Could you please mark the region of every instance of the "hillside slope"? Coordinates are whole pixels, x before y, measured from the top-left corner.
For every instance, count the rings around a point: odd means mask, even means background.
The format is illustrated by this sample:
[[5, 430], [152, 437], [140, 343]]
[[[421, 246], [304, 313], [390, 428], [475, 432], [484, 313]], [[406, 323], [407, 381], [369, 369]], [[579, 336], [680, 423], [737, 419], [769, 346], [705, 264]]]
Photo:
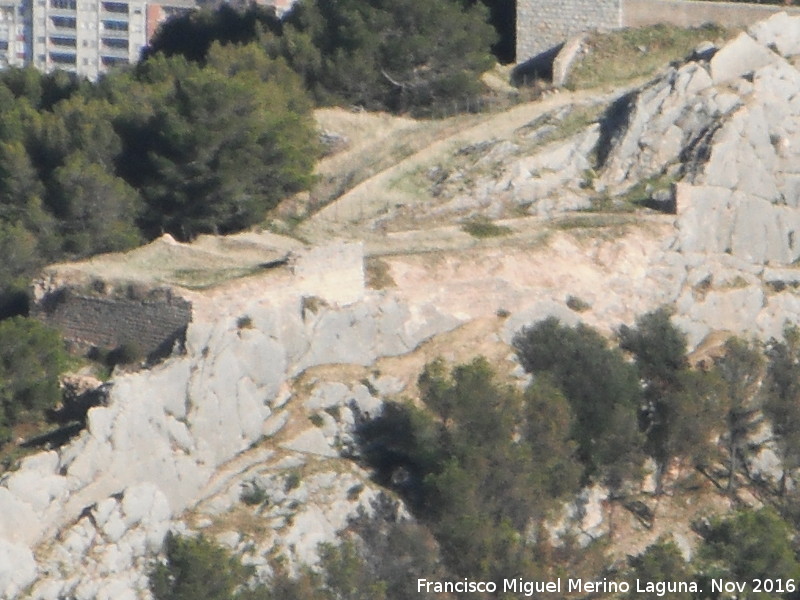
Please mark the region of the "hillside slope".
[[[317, 245], [308, 253], [315, 271], [291, 262], [278, 274], [259, 271], [258, 265], [304, 251], [296, 241], [257, 232], [225, 240], [203, 239], [193, 246], [161, 240], [128, 256], [109, 256], [87, 264], [54, 266], [42, 276], [41, 289], [54, 289], [81, 278], [124, 279], [132, 264], [147, 285], [165, 285], [192, 302], [193, 318], [186, 331], [185, 350], [150, 369], [114, 377], [105, 404], [89, 409], [86, 430], [65, 446], [30, 456], [0, 480], [0, 596], [6, 598], [147, 599], [147, 572], [168, 531], [203, 531], [243, 555], [266, 577], [279, 555], [295, 570], [318, 559], [318, 543], [336, 539], [354, 517], [393, 503], [395, 519], [409, 517], [398, 497], [374, 483], [366, 470], [346, 458], [353, 445], [353, 426], [366, 414], [378, 414], [385, 399], [416, 395], [416, 378], [425, 363], [439, 356], [456, 363], [481, 354], [519, 383], [526, 380], [509, 344], [521, 327], [554, 315], [569, 324], [584, 322], [610, 334], [643, 313], [667, 304], [674, 309], [673, 322], [686, 332], [693, 347], [725, 330], [764, 340], [779, 336], [799, 312], [800, 254], [800, 74], [793, 62], [800, 54], [800, 20], [777, 15], [715, 51], [669, 68], [647, 84], [611, 95], [561, 94], [496, 115], [479, 115], [430, 125], [400, 119], [385, 126], [385, 136], [411, 136], [399, 162], [375, 155], [374, 172], [299, 227], [297, 234]], [[589, 488], [566, 510], [560, 531], [583, 540], [611, 538], [611, 553], [618, 557], [643, 549], [671, 527], [688, 553], [697, 540], [689, 521], [740, 503], [759, 504], [747, 488], [737, 498], [723, 498], [706, 482], [693, 497], [655, 497], [649, 479], [634, 492], [659, 517], [649, 529], [614, 503], [600, 486]], [[333, 175], [357, 154], [367, 156], [384, 142], [365, 139], [365, 129], [351, 134], [351, 153], [332, 154], [320, 168]], [[764, 442], [747, 468], [771, 482], [780, 475], [774, 447]], [[361, 262], [350, 264], [352, 246], [322, 244], [334, 236], [363, 248], [368, 285], [365, 289]], [[385, 117], [353, 118], [358, 127]], [[249, 503], [260, 489], [269, 501]]]

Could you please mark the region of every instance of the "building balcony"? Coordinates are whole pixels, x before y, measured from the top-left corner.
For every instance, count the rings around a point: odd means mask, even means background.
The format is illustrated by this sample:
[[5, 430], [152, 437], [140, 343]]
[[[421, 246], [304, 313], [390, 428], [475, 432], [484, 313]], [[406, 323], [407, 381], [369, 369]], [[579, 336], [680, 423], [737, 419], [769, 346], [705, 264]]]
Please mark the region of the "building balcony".
[[101, 9], [100, 14], [101, 19], [106, 20], [112, 19], [119, 22], [123, 22], [128, 23], [129, 19], [128, 13], [116, 13], [107, 11]]
[[77, 20], [75, 17], [63, 16], [50, 16], [49, 23], [50, 27], [56, 30], [75, 31], [77, 26]]
[[103, 66], [108, 67], [113, 67], [113, 66], [129, 64], [129, 61], [127, 57], [111, 56], [104, 53], [101, 56], [101, 62]]
[[112, 58], [123, 58], [128, 61], [129, 56], [129, 52], [127, 48], [119, 48], [107, 47], [103, 45], [100, 50], [101, 54]]
[[70, 49], [75, 49], [77, 46], [77, 41], [76, 37], [66, 37], [50, 36], [48, 42], [48, 48], [53, 49], [70, 51]]
[[49, 8], [47, 13], [50, 17], [73, 18], [77, 18], [77, 11], [70, 9], [62, 9]]
[[99, 33], [103, 38], [114, 39], [122, 39], [127, 40], [129, 37], [129, 31], [119, 31], [113, 30], [101, 29]]
[[129, 7], [127, 3], [121, 2], [101, 2], [101, 13], [107, 13], [112, 14], [116, 16], [127, 16], [129, 12]]
[[77, 61], [76, 53], [70, 53], [63, 51], [59, 51], [57, 52], [53, 51], [48, 53], [49, 61], [57, 65], [75, 65]]

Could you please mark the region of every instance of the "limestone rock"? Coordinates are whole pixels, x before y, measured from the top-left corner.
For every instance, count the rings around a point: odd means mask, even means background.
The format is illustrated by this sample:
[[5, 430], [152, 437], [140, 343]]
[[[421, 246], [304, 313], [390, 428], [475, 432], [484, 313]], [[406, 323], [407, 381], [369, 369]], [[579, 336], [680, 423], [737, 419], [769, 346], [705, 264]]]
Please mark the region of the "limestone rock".
[[556, 56], [553, 62], [552, 71], [552, 82], [554, 86], [561, 87], [565, 85], [568, 79], [571, 67], [578, 55], [582, 50], [587, 35], [583, 34], [572, 38], [565, 43]]
[[757, 23], [749, 28], [748, 33], [757, 41], [764, 46], [774, 48], [781, 56], [788, 57], [800, 54], [800, 18], [794, 16], [790, 17], [786, 12], [778, 12], [765, 20]]
[[780, 59], [777, 54], [757, 42], [748, 33], [741, 33], [737, 38], [723, 46], [710, 61], [712, 79], [715, 85], [727, 82], [752, 72], [761, 67], [778, 62]]

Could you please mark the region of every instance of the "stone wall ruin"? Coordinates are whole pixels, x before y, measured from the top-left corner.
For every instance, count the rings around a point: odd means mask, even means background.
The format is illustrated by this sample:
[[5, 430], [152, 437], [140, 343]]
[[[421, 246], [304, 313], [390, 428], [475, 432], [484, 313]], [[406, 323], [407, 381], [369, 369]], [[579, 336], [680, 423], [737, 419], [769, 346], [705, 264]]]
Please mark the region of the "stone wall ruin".
[[785, 11], [791, 14], [800, 14], [800, 7], [789, 7], [781, 5], [766, 5], [750, 3], [679, 0], [517, 0], [517, 25], [516, 58], [518, 63], [552, 52], [571, 37], [588, 30], [608, 30], [623, 27], [636, 27], [665, 23], [686, 27], [695, 27], [711, 22], [728, 27], [748, 26], [777, 12]]

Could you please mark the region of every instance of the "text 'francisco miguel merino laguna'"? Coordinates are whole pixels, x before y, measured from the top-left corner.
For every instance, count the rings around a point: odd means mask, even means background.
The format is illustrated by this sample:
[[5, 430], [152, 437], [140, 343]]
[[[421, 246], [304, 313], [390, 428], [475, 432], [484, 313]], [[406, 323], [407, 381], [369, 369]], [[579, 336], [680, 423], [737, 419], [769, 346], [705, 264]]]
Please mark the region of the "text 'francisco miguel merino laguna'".
[[684, 592], [695, 593], [700, 591], [696, 582], [660, 581], [646, 581], [637, 579], [633, 582], [608, 580], [563, 579], [559, 578], [545, 581], [527, 581], [520, 578], [504, 579], [500, 585], [492, 581], [476, 581], [467, 579], [455, 581], [436, 581], [425, 579], [417, 579], [417, 592], [422, 593], [494, 593], [499, 591], [503, 593], [516, 593], [526, 597], [544, 593], [624, 593], [631, 592], [655, 594], [660, 597], [670, 593]]

